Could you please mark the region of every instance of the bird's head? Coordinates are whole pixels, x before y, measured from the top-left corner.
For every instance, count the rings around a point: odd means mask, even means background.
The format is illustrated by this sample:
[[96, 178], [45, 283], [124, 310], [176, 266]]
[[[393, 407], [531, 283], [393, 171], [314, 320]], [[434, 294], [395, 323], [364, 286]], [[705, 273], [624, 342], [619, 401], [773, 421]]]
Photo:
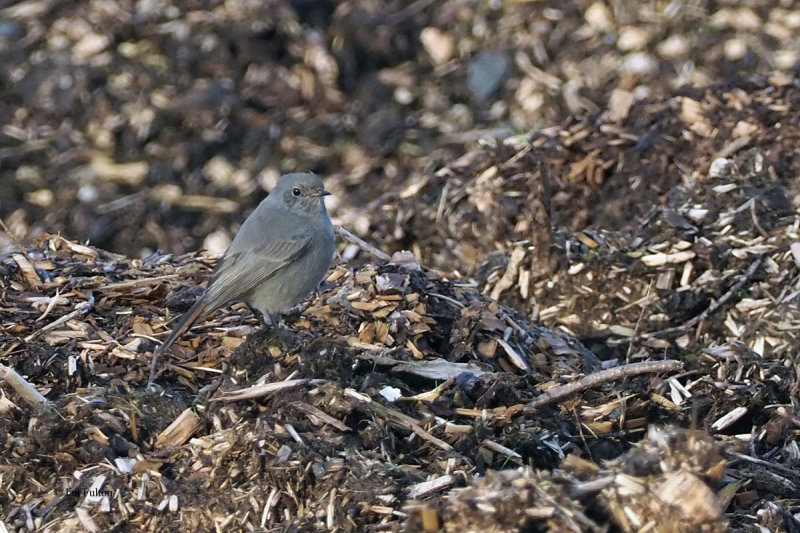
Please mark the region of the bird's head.
[[322, 181], [316, 174], [310, 172], [287, 174], [281, 177], [270, 195], [275, 197], [286, 209], [302, 213], [306, 212], [310, 214], [315, 213], [321, 209], [324, 210], [324, 197], [332, 194], [324, 189]]

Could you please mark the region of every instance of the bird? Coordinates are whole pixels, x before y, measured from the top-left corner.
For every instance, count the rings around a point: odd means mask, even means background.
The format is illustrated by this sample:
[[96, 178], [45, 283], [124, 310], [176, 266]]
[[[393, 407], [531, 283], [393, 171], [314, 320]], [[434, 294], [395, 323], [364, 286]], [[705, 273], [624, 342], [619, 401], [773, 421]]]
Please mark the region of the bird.
[[324, 189], [322, 179], [314, 173], [292, 173], [281, 176], [272, 191], [246, 219], [217, 265], [204, 292], [180, 319], [171, 333], [155, 352], [151, 364], [149, 384], [157, 378], [156, 360], [193, 325], [212, 312], [231, 302], [242, 301], [255, 311], [263, 326], [268, 316], [272, 325], [277, 327], [279, 313], [299, 303], [318, 286], [331, 264], [335, 249], [335, 236], [333, 226], [325, 206], [324, 197], [332, 194]]

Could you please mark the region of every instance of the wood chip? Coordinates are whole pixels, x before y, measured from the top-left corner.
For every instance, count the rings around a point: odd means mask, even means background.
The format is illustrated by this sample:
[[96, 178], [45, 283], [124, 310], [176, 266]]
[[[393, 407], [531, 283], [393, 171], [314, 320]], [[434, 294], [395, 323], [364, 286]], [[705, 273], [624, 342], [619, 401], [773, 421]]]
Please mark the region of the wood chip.
[[40, 289], [42, 286], [42, 282], [33, 265], [24, 254], [15, 253], [11, 256], [20, 269], [20, 270], [27, 285], [32, 289]]
[[159, 435], [156, 442], [156, 447], [168, 447], [179, 446], [185, 443], [194, 433], [200, 426], [200, 422], [197, 416], [192, 409], [187, 408], [164, 430]]

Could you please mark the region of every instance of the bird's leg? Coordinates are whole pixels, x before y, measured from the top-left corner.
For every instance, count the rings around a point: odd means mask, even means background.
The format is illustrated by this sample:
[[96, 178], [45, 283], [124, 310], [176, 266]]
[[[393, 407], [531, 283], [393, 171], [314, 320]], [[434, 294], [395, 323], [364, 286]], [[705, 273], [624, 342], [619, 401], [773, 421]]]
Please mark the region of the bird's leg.
[[269, 314], [269, 318], [272, 324], [272, 328], [271, 333], [278, 341], [284, 349], [295, 346], [297, 342], [297, 336], [295, 332], [283, 325], [281, 321], [282, 315], [280, 312], [274, 312]]
[[291, 344], [295, 337], [292, 332], [281, 325], [281, 312], [263, 313], [250, 304], [247, 304], [252, 313], [258, 317], [261, 327], [262, 334], [267, 332], [281, 343], [284, 347]]
[[281, 314], [278, 312], [269, 313], [269, 319], [272, 326], [276, 331], [282, 330], [281, 323]]
[[250, 310], [258, 319], [262, 329], [267, 330], [273, 325], [267, 320], [267, 317], [263, 314], [251, 304], [247, 303], [246, 305]]
[[250, 304], [246, 304], [250, 310], [258, 319], [261, 326], [264, 331], [272, 331], [278, 333], [282, 331], [283, 329], [281, 325], [281, 312], [263, 313]]

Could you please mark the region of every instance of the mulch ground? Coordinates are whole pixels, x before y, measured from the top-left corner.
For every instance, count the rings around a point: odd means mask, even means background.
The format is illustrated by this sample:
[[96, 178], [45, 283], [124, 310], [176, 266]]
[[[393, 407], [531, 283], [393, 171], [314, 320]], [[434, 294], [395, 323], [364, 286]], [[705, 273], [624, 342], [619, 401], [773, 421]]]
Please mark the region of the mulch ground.
[[[0, 8], [0, 116], [0, 214], [10, 230], [0, 234], [11, 251], [0, 254], [0, 481], [0, 529], [60, 531], [658, 531], [800, 531], [800, 404], [798, 156], [800, 82], [788, 71], [796, 62], [791, 41], [800, 20], [779, 4], [735, 7], [699, 4], [656, 11], [639, 3], [492, 3], [272, 2], [124, 6], [98, 1], [89, 6], [31, 1]], [[379, 258], [347, 240], [319, 291], [267, 332], [241, 304], [215, 313], [180, 339], [155, 385], [147, 386], [153, 350], [199, 294], [217, 255], [187, 250], [221, 251], [245, 213], [284, 170], [319, 171], [336, 195], [330, 209], [338, 222], [384, 252]]]

